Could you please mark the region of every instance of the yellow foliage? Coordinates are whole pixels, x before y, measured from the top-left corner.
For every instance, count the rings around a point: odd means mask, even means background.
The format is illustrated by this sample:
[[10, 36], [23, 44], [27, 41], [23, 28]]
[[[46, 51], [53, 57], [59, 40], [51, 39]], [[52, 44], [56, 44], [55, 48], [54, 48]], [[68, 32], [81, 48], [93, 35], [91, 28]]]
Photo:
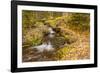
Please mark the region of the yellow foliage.
[[65, 47], [64, 48], [60, 48], [56, 53], [55, 57], [59, 60], [63, 60], [69, 52], [71, 50], [69, 48]]

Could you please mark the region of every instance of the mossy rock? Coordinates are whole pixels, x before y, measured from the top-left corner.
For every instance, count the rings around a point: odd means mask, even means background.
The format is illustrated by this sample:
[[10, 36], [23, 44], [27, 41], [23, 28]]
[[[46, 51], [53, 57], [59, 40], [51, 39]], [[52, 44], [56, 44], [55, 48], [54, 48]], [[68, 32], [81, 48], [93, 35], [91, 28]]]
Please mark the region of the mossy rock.
[[61, 48], [55, 52], [54, 58], [57, 60], [64, 60], [65, 58], [68, 54], [70, 50], [70, 48], [68, 47], [63, 47], [65, 48]]
[[54, 48], [58, 48], [63, 47], [63, 46], [66, 42], [66, 39], [63, 37], [53, 37], [55, 38], [51, 39], [51, 42]]
[[54, 28], [56, 27], [56, 21], [54, 20], [49, 20], [45, 21], [45, 23], [46, 24]]
[[69, 45], [70, 44], [71, 44], [77, 41], [78, 40], [78, 36], [72, 31], [68, 29], [64, 28], [63, 30], [63, 27], [60, 31], [60, 35], [64, 37]]
[[75, 36], [65, 35], [66, 40], [68, 44], [71, 44], [77, 41], [79, 39]]

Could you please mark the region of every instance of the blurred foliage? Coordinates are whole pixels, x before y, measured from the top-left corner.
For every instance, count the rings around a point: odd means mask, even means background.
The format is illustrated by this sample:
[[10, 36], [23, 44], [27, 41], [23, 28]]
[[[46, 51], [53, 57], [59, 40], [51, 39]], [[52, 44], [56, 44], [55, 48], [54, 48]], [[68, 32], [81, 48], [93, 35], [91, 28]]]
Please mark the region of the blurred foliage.
[[[82, 31], [89, 30], [90, 26], [90, 14], [86, 13], [68, 13], [56, 12], [40, 11], [35, 11], [23, 10], [22, 13], [22, 22], [23, 40], [24, 44], [27, 44], [25, 43], [30, 44], [37, 45], [41, 43], [44, 33], [48, 33], [48, 26], [52, 26], [50, 27], [57, 29], [58, 32], [57, 33], [64, 37], [69, 43], [70, 43], [76, 40], [77, 36], [76, 37], [72, 35], [74, 34], [74, 33], [68, 30], [63, 30], [67, 28], [73, 29], [78, 31]], [[64, 28], [61, 28], [62, 27]]]
[[[58, 60], [70, 59], [70, 58], [71, 56], [69, 56], [69, 52], [75, 52], [76, 50], [76, 48], [70, 47], [70, 43], [71, 44], [75, 42], [79, 39], [76, 33], [75, 33], [76, 31], [81, 33], [87, 31], [88, 29], [88, 33], [86, 34], [89, 34], [90, 26], [90, 14], [88, 13], [80, 13], [58, 12], [42, 11], [37, 11], [23, 10], [22, 13], [22, 31], [23, 47], [27, 46], [25, 45], [31, 46], [35, 46], [43, 43], [43, 41], [45, 37], [44, 35], [48, 33], [49, 32], [48, 30], [49, 26], [53, 28], [55, 30], [56, 34], [54, 38], [50, 40], [52, 41], [51, 42], [54, 48], [57, 49], [55, 53], [54, 58]], [[72, 58], [71, 59], [77, 59], [77, 58], [77, 55], [72, 54], [72, 56], [75, 56], [76, 56], [76, 57]]]
[[[78, 30], [82, 31], [90, 29], [90, 14], [86, 13], [72, 13], [68, 22], [72, 29], [73, 28], [74, 30]], [[77, 26], [77, 27], [76, 28], [76, 26]]]
[[26, 35], [23, 36], [24, 38], [23, 42], [24, 40], [23, 45], [25, 44], [30, 45], [35, 45], [33, 46], [40, 44], [42, 41], [43, 36], [42, 32], [41, 32], [36, 28], [34, 29], [32, 29], [27, 32]]

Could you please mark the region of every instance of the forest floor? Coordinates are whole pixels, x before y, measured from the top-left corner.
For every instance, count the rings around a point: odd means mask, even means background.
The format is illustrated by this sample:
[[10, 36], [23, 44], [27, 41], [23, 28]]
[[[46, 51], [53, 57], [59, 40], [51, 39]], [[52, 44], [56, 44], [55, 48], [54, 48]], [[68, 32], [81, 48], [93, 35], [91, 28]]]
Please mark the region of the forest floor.
[[78, 40], [75, 42], [71, 44], [70, 45], [71, 48], [68, 49], [64, 55], [62, 59], [56, 59], [56, 55], [55, 51], [51, 52], [49, 52], [45, 51], [40, 53], [41, 52], [36, 51], [36, 49], [31, 49], [33, 48], [29, 47], [23, 49], [23, 54], [22, 52], [23, 56], [23, 60], [22, 58], [23, 62], [28, 62], [43, 61], [49, 61], [64, 60], [83, 60], [91, 58], [90, 57], [90, 36], [88, 31], [82, 32], [80, 32], [80, 33], [70, 29], [67, 30], [74, 32], [72, 33], [75, 33], [74, 37], [75, 36], [77, 36]]
[[[90, 45], [89, 47], [90, 43], [89, 45], [90, 40], [89, 39], [89, 34], [88, 36], [87, 32], [84, 32], [80, 34], [77, 33], [78, 37], [78, 40], [74, 43], [70, 45], [73, 47], [70, 51], [68, 57], [67, 55], [67, 59], [72, 60], [78, 60], [89, 59], [90, 55]], [[70, 55], [70, 56], [69, 57], [69, 55]]]

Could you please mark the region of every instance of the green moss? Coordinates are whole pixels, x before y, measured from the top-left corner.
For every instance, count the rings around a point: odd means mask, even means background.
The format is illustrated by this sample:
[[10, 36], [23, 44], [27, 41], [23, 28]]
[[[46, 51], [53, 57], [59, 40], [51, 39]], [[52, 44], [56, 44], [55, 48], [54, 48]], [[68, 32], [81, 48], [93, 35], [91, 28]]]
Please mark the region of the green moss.
[[32, 29], [27, 32], [26, 35], [24, 35], [23, 41], [25, 42], [22, 44], [29, 45], [33, 45], [34, 46], [40, 44], [42, 41], [43, 35], [41, 31], [40, 33], [40, 30], [36, 28], [34, 29]]
[[60, 36], [58, 37], [54, 37], [51, 41], [52, 44], [54, 48], [59, 48], [63, 47], [63, 45], [67, 42], [65, 38]]
[[68, 47], [63, 47], [65, 48], [61, 48], [56, 52], [55, 57], [57, 60], [63, 60], [66, 56], [70, 50], [70, 48]]
[[35, 40], [33, 37], [32, 41], [32, 45], [35, 46], [41, 44], [42, 40], [37, 38]]
[[56, 27], [56, 21], [54, 20], [48, 20], [46, 21], [44, 22], [52, 27]]

